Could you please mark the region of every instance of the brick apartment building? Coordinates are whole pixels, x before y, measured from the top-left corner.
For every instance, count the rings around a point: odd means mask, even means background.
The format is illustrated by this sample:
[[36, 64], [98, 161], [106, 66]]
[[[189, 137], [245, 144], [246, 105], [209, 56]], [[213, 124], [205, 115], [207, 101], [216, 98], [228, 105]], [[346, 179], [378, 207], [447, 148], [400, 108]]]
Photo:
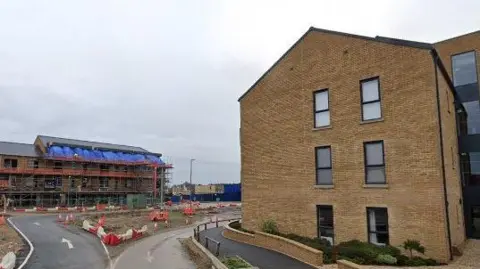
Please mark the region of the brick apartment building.
[[120, 205], [127, 204], [127, 198], [131, 197], [145, 201], [156, 197], [160, 190], [161, 182], [168, 181], [170, 165], [165, 163], [161, 158], [161, 154], [151, 152], [139, 147], [38, 135], [33, 144], [9, 142], [0, 142], [0, 199], [3, 195], [14, 202], [13, 206], [18, 207], [79, 206], [93, 205], [97, 203], [106, 203]]
[[243, 223], [246, 229], [257, 229], [264, 219], [274, 219], [282, 232], [291, 232], [312, 237], [324, 237], [335, 243], [355, 239], [380, 244], [400, 245], [407, 239], [419, 240], [426, 248], [428, 256], [447, 262], [456, 251], [461, 249], [466, 238], [480, 238], [480, 113], [478, 80], [480, 67], [478, 56], [480, 49], [480, 31], [431, 44], [381, 37], [372, 38], [314, 28], [310, 28], [239, 100], [241, 108], [241, 167]]

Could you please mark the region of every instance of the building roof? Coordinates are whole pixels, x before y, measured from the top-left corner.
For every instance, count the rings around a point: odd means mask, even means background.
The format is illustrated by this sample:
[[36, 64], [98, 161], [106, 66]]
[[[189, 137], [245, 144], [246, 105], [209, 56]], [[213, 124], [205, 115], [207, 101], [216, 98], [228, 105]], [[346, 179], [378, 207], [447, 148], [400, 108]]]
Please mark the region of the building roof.
[[238, 101], [240, 101], [261, 81], [262, 81], [265, 76], [298, 44], [308, 33], [313, 32], [318, 32], [349, 37], [367, 40], [370, 41], [385, 43], [393, 45], [409, 47], [418, 49], [422, 49], [429, 50], [433, 49], [433, 45], [429, 43], [418, 42], [414, 41], [400, 39], [385, 37], [380, 36], [372, 37], [365, 36], [347, 33], [318, 28], [310, 27], [307, 32], [304, 33], [284, 54], [263, 74], [244, 94], [239, 97]]
[[10, 142], [0, 141], [0, 155], [21, 156], [32, 157], [36, 157], [40, 156], [40, 154], [36, 149], [35, 145], [31, 144], [22, 143]]
[[116, 151], [128, 152], [147, 153], [152, 153], [140, 147], [131, 146], [115, 144], [99, 142], [80, 140], [65, 138], [56, 137], [41, 135], [36, 136], [45, 146], [58, 144], [59, 145], [86, 147], [100, 149]]
[[442, 40], [435, 42], [435, 44], [439, 44], [440, 43], [446, 42], [457, 39], [467, 36], [476, 34], [480, 34], [480, 30], [475, 31], [471, 32], [470, 32], [463, 34], [453, 37], [443, 40]]

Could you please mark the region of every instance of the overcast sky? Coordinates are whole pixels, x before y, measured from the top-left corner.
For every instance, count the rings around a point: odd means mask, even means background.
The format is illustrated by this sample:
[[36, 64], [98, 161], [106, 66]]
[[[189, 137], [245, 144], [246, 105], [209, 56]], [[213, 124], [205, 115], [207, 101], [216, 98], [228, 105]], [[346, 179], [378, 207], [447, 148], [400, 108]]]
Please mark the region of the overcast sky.
[[238, 97], [251, 86], [262, 73], [311, 26], [370, 36], [380, 35], [426, 42], [433, 42], [480, 29], [480, 0], [448, 1], [444, 0], [314, 1], [198, 1], [144, 1], [140, 0], [124, 1], [83, 0], [79, 1], [0, 0], [0, 140], [27, 142], [32, 143], [36, 134], [44, 134], [141, 146], [149, 150], [162, 153], [175, 165], [174, 182], [178, 183], [188, 180], [189, 157], [197, 159], [194, 169], [194, 182], [239, 182], [239, 112]]

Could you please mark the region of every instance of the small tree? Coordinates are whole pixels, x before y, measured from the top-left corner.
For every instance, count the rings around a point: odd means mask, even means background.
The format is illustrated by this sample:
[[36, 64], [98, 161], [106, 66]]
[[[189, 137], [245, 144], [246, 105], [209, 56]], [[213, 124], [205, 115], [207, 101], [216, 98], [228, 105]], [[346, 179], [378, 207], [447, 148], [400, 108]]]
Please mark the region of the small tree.
[[425, 247], [421, 245], [419, 241], [415, 240], [407, 240], [403, 243], [402, 247], [407, 251], [409, 251], [411, 259], [413, 256], [413, 250], [414, 250], [422, 254], [426, 253], [425, 252]]

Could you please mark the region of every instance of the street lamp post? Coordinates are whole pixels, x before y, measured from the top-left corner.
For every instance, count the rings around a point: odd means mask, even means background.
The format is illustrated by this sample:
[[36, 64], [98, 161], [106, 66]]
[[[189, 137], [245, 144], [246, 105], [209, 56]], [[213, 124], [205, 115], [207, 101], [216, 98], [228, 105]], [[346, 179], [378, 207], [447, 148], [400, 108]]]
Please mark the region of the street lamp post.
[[190, 201], [192, 201], [192, 196], [194, 188], [193, 184], [192, 183], [192, 172], [193, 162], [196, 160], [192, 158], [191, 160], [190, 158], [190, 177], [189, 175], [190, 183]]

